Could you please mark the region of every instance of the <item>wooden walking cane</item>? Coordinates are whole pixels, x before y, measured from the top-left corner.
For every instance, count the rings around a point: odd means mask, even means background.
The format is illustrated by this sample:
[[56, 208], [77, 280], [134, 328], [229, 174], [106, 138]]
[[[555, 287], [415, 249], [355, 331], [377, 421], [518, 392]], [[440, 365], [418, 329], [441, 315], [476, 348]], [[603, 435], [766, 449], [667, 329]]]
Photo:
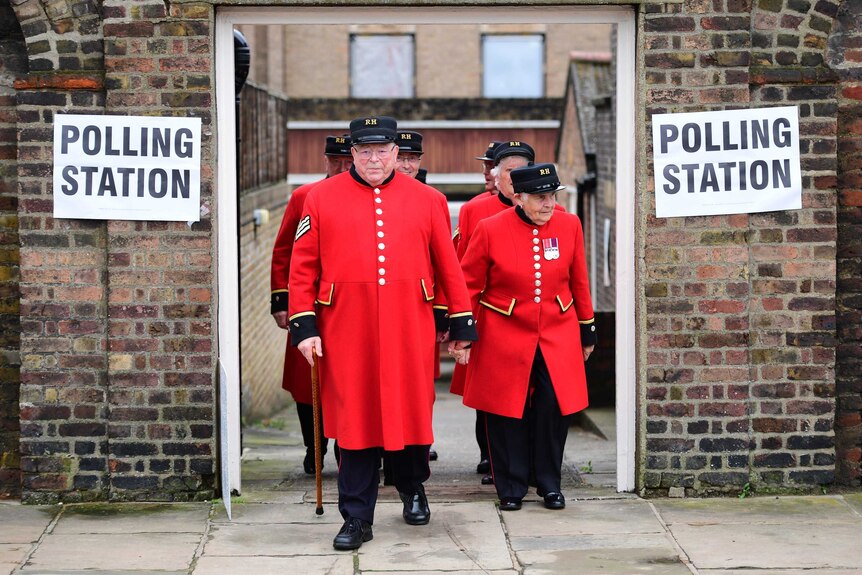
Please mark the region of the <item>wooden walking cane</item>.
[[311, 353], [314, 361], [311, 368], [312, 398], [314, 434], [315, 470], [316, 492], [316, 508], [315, 513], [321, 516], [324, 512], [322, 504], [322, 458], [320, 450], [321, 443], [320, 428], [321, 422], [319, 369], [318, 367], [319, 359], [314, 348]]

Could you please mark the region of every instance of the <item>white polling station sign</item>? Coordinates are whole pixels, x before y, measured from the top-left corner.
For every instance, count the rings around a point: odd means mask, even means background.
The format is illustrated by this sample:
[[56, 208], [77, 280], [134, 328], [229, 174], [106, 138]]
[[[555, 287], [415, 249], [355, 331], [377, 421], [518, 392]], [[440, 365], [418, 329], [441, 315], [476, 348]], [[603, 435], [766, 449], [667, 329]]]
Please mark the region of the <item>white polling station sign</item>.
[[656, 217], [733, 214], [800, 209], [802, 188], [799, 148], [798, 108], [794, 106], [673, 114], [659, 114], [652, 116], [656, 205]]
[[174, 221], [194, 222], [200, 220], [201, 118], [56, 114], [54, 123], [53, 186], [54, 218]]

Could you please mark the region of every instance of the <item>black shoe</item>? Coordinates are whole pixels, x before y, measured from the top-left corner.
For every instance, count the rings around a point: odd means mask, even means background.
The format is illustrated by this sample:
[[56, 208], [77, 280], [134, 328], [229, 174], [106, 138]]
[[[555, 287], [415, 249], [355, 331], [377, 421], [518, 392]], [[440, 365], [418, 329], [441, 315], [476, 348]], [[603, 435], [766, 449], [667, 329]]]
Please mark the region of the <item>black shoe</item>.
[[438, 453], [433, 448], [429, 450], [429, 459], [430, 461], [434, 461], [438, 460]]
[[505, 511], [511, 511], [520, 510], [522, 506], [521, 499], [513, 498], [503, 498], [500, 502], [500, 510]]
[[356, 518], [350, 517], [345, 522], [333, 541], [333, 547], [337, 550], [350, 550], [359, 548], [363, 542], [369, 541], [373, 539], [372, 525], [366, 521]]
[[492, 475], [490, 474], [485, 474], [481, 479], [481, 484], [484, 485], [492, 485], [494, 484], [494, 480]]
[[476, 474], [488, 474], [490, 471], [490, 461], [486, 458], [482, 458], [476, 468]]
[[403, 503], [403, 517], [406, 523], [413, 525], [424, 525], [430, 522], [430, 510], [424, 488], [420, 485], [418, 490], [414, 494], [409, 494], [398, 492]]
[[562, 493], [558, 492], [549, 492], [543, 496], [545, 508], [550, 509], [556, 510], [565, 508], [565, 499]]

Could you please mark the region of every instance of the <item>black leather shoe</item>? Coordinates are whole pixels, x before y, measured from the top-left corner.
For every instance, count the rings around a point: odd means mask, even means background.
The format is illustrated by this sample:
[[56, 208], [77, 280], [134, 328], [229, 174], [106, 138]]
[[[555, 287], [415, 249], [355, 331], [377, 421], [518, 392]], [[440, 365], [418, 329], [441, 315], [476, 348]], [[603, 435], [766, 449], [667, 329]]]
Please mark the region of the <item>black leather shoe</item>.
[[544, 506], [548, 509], [564, 509], [566, 505], [565, 503], [565, 499], [562, 493], [558, 492], [549, 492], [543, 496], [544, 502]]
[[426, 525], [430, 520], [430, 510], [424, 488], [420, 485], [418, 491], [412, 494], [398, 492], [403, 503], [403, 517], [406, 523], [413, 525]]
[[476, 474], [488, 474], [490, 471], [490, 462], [486, 457], [485, 459], [481, 459], [479, 463], [476, 468]]
[[363, 542], [369, 541], [373, 539], [372, 525], [366, 521], [356, 518], [350, 517], [345, 522], [333, 541], [333, 547], [337, 550], [351, 550], [359, 548]]
[[503, 498], [500, 502], [500, 510], [505, 511], [513, 511], [521, 509], [522, 505], [521, 499], [513, 498]]
[[494, 480], [492, 475], [490, 474], [485, 474], [481, 479], [481, 484], [484, 485], [492, 485], [494, 484]]
[[433, 448], [429, 450], [429, 459], [430, 461], [434, 461], [438, 460], [438, 454], [435, 449], [433, 449]]
[[315, 475], [315, 463], [313, 450], [307, 452], [303, 461], [303, 468], [305, 473], [309, 475]]

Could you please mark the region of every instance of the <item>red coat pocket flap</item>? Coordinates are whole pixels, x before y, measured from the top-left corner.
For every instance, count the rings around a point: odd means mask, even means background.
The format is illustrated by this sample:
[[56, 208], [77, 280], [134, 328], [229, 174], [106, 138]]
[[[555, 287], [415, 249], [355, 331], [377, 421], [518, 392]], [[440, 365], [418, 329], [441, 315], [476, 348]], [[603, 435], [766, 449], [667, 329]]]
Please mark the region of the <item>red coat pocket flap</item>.
[[516, 299], [508, 296], [487, 293], [483, 292], [481, 295], [479, 303], [484, 306], [504, 315], [509, 316], [512, 314]]
[[572, 294], [567, 294], [563, 296], [557, 295], [556, 300], [560, 306], [563, 313], [567, 311], [573, 304], [574, 300]]
[[434, 291], [434, 284], [431, 280], [427, 280], [423, 278], [420, 281], [423, 296], [426, 301], [430, 301], [435, 298]]
[[319, 285], [318, 294], [316, 302], [325, 306], [331, 306], [332, 304], [334, 292], [334, 283], [321, 280]]

